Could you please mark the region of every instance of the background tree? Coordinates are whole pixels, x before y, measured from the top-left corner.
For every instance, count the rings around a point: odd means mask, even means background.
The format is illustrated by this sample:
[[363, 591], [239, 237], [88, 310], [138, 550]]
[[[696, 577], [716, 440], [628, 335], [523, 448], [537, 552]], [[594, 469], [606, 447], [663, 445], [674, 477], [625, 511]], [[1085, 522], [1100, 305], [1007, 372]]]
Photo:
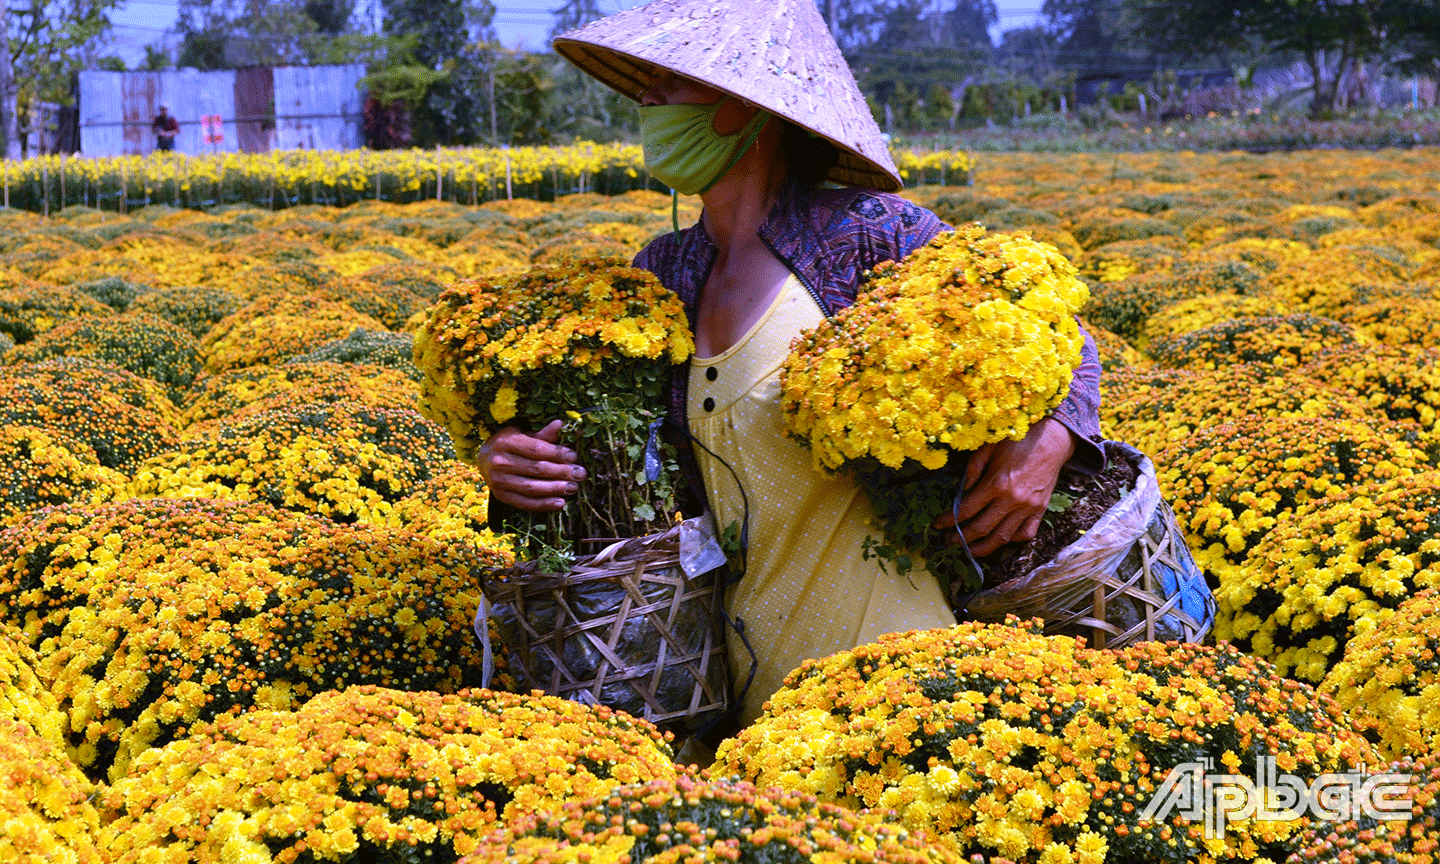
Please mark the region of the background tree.
[[71, 81], [75, 72], [94, 65], [111, 26], [109, 16], [119, 0], [9, 0], [5, 8], [5, 23], [11, 79], [10, 93], [3, 95], [4, 126], [9, 126], [13, 116], [15, 129], [5, 135], [7, 153], [13, 152], [14, 142], [22, 142], [44, 122], [40, 108], [44, 104], [69, 105], [73, 100]]

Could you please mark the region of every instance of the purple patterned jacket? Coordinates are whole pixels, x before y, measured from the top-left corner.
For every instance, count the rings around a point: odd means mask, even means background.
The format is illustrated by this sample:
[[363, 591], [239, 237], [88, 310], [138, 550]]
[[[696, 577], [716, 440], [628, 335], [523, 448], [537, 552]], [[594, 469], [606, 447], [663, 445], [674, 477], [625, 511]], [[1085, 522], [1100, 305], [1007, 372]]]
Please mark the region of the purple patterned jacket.
[[[808, 190], [790, 182], [784, 186], [758, 234], [770, 249], [797, 277], [828, 317], [853, 303], [864, 273], [883, 261], [898, 260], [950, 228], [930, 212], [896, 195], [858, 188]], [[634, 266], [653, 272], [664, 286], [681, 297], [693, 329], [700, 291], [707, 280], [717, 252], [713, 244], [698, 223], [676, 235], [672, 233], [653, 241], [635, 257]], [[1104, 461], [1099, 423], [1101, 365], [1092, 339], [1085, 335], [1081, 364], [1075, 371], [1068, 396], [1050, 415], [1074, 432], [1080, 442], [1070, 466], [1085, 472], [1103, 471]], [[685, 430], [689, 368], [681, 366], [671, 382], [668, 419], [675, 429]], [[685, 472], [699, 492], [698, 471], [688, 463]]]

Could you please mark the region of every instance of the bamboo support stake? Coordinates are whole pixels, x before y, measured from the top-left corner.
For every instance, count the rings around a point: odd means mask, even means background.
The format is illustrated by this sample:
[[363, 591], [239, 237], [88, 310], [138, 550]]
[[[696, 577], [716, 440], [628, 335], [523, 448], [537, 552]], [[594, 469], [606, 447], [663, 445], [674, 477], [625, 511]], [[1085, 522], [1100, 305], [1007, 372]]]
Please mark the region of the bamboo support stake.
[[49, 172], [48, 161], [44, 161], [42, 165], [42, 181], [41, 185], [42, 213], [42, 218], [48, 218], [49, 207], [48, 194], [48, 186]]
[[63, 210], [66, 206], [67, 189], [66, 176], [66, 164], [67, 154], [62, 153], [60, 160], [60, 209]]
[[443, 182], [443, 170], [440, 155], [440, 145], [436, 144], [436, 201], [442, 200]]
[[4, 165], [4, 208], [8, 210], [10, 206], [9, 166], [9, 160], [6, 158]]
[[510, 150], [508, 143], [505, 147], [506, 185], [506, 194], [507, 200], [513, 200], [512, 183], [512, 170]]

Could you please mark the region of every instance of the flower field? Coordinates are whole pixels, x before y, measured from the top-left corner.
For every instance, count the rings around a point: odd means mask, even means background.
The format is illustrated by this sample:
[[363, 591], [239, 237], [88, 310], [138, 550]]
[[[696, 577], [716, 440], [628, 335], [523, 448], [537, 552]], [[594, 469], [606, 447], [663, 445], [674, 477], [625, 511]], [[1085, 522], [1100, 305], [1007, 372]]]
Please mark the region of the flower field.
[[[894, 635], [797, 668], [755, 724], [722, 743], [712, 766], [676, 765], [674, 741], [647, 723], [603, 708], [507, 691], [504, 664], [482, 690], [486, 656], [473, 632], [481, 573], [511, 561], [511, 540], [488, 530], [485, 484], [461, 456], [476, 445], [421, 415], [422, 381], [411, 348], [450, 284], [528, 271], [534, 265], [630, 256], [670, 227], [670, 198], [647, 190], [494, 201], [495, 166], [474, 175], [493, 189], [473, 207], [460, 161], [441, 166], [442, 201], [417, 186], [414, 203], [366, 200], [371, 165], [324, 183], [357, 188], [345, 207], [263, 199], [188, 210], [182, 176], [148, 175], [151, 203], [91, 197], [40, 213], [0, 209], [0, 861], [36, 862], [804, 862], [1433, 862], [1440, 843], [1440, 618], [1440, 150], [1377, 153], [986, 155], [967, 186], [926, 185], [903, 192], [950, 222], [1029, 232], [1071, 259], [1091, 295], [1080, 315], [1101, 350], [1104, 432], [1145, 450], [1219, 602], [1215, 644], [1096, 650], [1023, 621]], [[1266, 759], [1303, 780], [1397, 763], [1413, 776], [1411, 822], [1237, 819], [1216, 839], [1178, 815], [1142, 816], [1173, 766], [1210, 759], [1213, 771], [1251, 776]], [[310, 153], [279, 186], [289, 195], [360, 155]], [[434, 183], [436, 164], [418, 162], [409, 182]]]
[[[1, 179], [5, 205], [48, 215], [73, 204], [118, 212], [159, 203], [195, 208], [246, 202], [270, 210], [303, 204], [343, 206], [366, 200], [400, 203], [433, 200], [473, 205], [499, 199], [551, 197], [566, 191], [617, 193], [646, 187], [650, 183], [639, 144], [576, 142], [565, 146], [384, 151], [276, 151], [265, 154], [219, 153], [193, 157], [180, 154], [155, 153], [148, 156], [84, 157], [41, 156], [5, 165]], [[896, 148], [891, 155], [906, 183], [963, 182], [972, 164], [965, 150]]]

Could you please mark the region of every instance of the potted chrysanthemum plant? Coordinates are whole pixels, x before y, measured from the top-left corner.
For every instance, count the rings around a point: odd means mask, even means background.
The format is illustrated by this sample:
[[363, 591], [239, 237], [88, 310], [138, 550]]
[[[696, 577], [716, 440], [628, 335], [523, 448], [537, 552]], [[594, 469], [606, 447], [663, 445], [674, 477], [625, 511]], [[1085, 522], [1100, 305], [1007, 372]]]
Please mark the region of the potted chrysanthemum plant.
[[[1115, 568], [1061, 566], [1059, 577], [1038, 569], [1071, 548], [1046, 529], [1092, 491], [1083, 485], [1057, 493], [1040, 531], [1050, 557], [1019, 555], [1011, 547], [978, 563], [963, 543], [946, 542], [956, 532], [932, 527], [942, 515], [958, 511], [968, 454], [986, 444], [1022, 437], [1065, 399], [1085, 341], [1075, 316], [1089, 296], [1073, 265], [1055, 248], [1021, 233], [988, 233], [978, 224], [941, 235], [901, 261], [882, 264], [869, 274], [854, 304], [797, 338], [781, 372], [785, 418], [789, 432], [811, 449], [818, 470], [852, 475], [869, 498], [881, 537], [870, 539], [865, 550], [907, 572], [918, 557], [943, 585], [960, 615], [993, 612], [985, 592], [1003, 591], [1008, 604], [1024, 600], [1028, 611], [1059, 620], [1106, 620], [1105, 599], [1141, 589], [1112, 586]], [[1130, 471], [1103, 490], [1114, 498], [1075, 507], [1072, 516], [1088, 519], [1080, 534], [1127, 499], [1126, 534], [1117, 553], [1072, 555], [1119, 566], [1128, 549], [1147, 529], [1152, 513], [1168, 514], [1154, 489], [1126, 496], [1136, 471]], [[1106, 443], [1116, 469], [1148, 470], [1149, 461], [1132, 448]], [[1197, 578], [1182, 562], [1142, 592], [1146, 602], [1173, 589], [1161, 582]], [[1115, 635], [1165, 632], [1152, 615], [1145, 620], [1106, 625]], [[1001, 579], [991, 578], [987, 566], [1008, 573]]]
[[664, 387], [675, 365], [688, 360], [694, 346], [681, 302], [649, 273], [614, 259], [581, 259], [493, 278], [459, 283], [444, 292], [415, 339], [414, 360], [423, 373], [421, 411], [450, 430], [459, 458], [470, 462], [485, 439], [507, 423], [535, 431], [560, 418], [565, 444], [577, 452], [588, 475], [564, 510], [542, 514], [511, 514], [504, 525], [516, 534], [517, 564], [486, 577], [484, 591], [511, 663], [526, 686], [569, 697], [607, 704], [660, 723], [689, 723], [724, 704], [724, 640], [711, 632], [718, 609], [720, 579], [693, 571], [717, 556], [687, 554], [682, 567], [680, 545], [706, 547], [708, 522], [678, 518], [676, 457], [660, 433]]

